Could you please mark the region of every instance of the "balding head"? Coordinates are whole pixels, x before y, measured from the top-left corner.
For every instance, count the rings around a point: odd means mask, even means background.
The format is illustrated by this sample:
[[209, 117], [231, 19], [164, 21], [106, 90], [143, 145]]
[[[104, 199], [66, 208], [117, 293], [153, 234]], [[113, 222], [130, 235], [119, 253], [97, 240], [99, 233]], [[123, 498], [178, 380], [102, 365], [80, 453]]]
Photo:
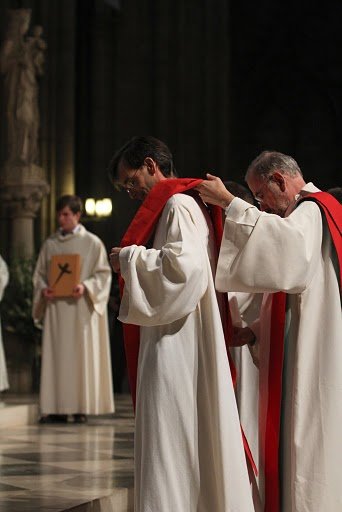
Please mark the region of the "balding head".
[[302, 173], [298, 164], [291, 156], [275, 151], [268, 151], [264, 151], [252, 161], [248, 168], [244, 179], [248, 182], [248, 177], [253, 175], [262, 179], [266, 179], [268, 175], [276, 171], [280, 172], [294, 178], [299, 176], [303, 177]]
[[262, 210], [267, 212], [276, 214], [283, 217], [290, 204], [295, 201], [295, 197], [305, 185], [302, 173], [296, 161], [291, 157], [282, 153], [274, 151], [263, 151], [257, 158], [253, 160], [246, 172], [245, 179], [255, 198], [259, 203]]

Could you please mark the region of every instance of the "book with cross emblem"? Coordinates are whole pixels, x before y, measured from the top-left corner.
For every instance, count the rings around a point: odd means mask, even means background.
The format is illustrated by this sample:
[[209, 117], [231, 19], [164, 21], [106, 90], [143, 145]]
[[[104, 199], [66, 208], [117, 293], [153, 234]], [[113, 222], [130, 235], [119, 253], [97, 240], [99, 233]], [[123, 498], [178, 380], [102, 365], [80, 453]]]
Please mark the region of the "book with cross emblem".
[[68, 297], [72, 296], [73, 290], [76, 285], [80, 283], [80, 275], [81, 259], [79, 254], [56, 254], [51, 257], [49, 276], [49, 286], [53, 289], [55, 297]]

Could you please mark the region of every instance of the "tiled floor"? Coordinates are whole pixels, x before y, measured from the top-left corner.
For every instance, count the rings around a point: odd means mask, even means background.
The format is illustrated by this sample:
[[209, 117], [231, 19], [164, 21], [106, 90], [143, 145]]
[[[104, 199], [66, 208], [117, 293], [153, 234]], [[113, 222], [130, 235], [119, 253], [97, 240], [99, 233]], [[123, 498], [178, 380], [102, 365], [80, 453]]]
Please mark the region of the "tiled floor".
[[57, 512], [71, 509], [75, 512], [97, 511], [124, 512], [132, 511], [133, 467], [133, 439], [134, 423], [131, 402], [128, 396], [116, 395], [116, 413], [111, 417], [91, 417], [86, 425], [72, 424], [16, 427], [11, 429], [0, 429], [0, 512]]

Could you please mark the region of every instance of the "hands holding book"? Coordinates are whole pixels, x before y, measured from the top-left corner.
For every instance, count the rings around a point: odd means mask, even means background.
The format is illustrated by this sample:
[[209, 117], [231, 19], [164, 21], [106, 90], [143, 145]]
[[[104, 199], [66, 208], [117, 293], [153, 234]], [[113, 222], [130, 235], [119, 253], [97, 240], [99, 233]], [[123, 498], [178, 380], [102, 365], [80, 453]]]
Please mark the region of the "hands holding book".
[[[71, 297], [78, 299], [82, 296], [84, 295], [85, 290], [85, 286], [81, 283], [79, 283], [73, 288], [72, 292]], [[56, 297], [60, 297], [60, 295], [55, 295], [53, 288], [49, 287], [42, 289], [42, 294], [44, 298], [48, 301], [50, 301], [56, 298]]]
[[73, 290], [72, 297], [77, 299], [84, 295], [85, 290], [85, 286], [81, 283], [77, 285], [73, 288]]

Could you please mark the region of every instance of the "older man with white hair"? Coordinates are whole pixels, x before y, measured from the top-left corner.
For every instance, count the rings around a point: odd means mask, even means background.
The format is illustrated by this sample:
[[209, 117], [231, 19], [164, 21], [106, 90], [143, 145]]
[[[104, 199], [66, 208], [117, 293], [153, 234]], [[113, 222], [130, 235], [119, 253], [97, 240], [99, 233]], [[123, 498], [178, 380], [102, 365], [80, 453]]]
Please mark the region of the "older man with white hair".
[[330, 194], [321, 192], [311, 183], [306, 183], [297, 162], [288, 155], [266, 150], [253, 161], [247, 171], [246, 180], [262, 211], [231, 194], [217, 177], [208, 174], [208, 180], [198, 187], [204, 202], [220, 205], [225, 210], [226, 218], [216, 277], [216, 286], [220, 291], [265, 292], [260, 319], [259, 330], [245, 332], [245, 342], [252, 341], [255, 333], [260, 341], [260, 457], [262, 473], [265, 479], [265, 512], [321, 512], [342, 510], [342, 492], [340, 463], [342, 456], [341, 428], [342, 418], [342, 325], [340, 291], [342, 207]]

